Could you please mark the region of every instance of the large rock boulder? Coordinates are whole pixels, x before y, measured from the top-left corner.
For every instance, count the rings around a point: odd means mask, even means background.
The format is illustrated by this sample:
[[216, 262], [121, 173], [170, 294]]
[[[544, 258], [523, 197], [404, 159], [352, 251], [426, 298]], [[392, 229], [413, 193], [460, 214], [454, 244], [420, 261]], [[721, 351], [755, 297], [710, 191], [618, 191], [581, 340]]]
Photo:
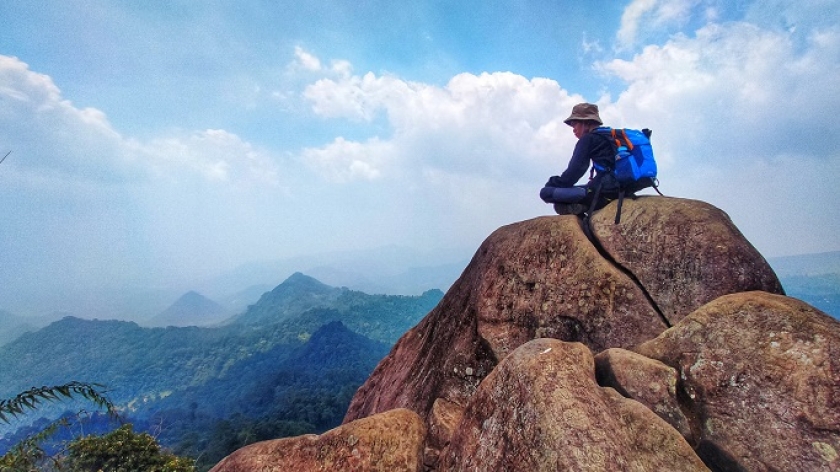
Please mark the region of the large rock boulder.
[[599, 385], [612, 387], [624, 396], [638, 401], [663, 419], [693, 444], [694, 436], [688, 419], [682, 411], [682, 406], [677, 398], [679, 377], [677, 370], [656, 360], [619, 348], [612, 348], [595, 355], [597, 381]]
[[[587, 238], [579, 218], [572, 216], [542, 217], [502, 227], [487, 238], [463, 273], [432, 312], [421, 323], [404, 335], [355, 395], [344, 421], [349, 421], [401, 406], [413, 410], [426, 419], [435, 401], [440, 398], [464, 407], [479, 383], [509, 352], [530, 340], [543, 337], [582, 343], [595, 353], [611, 348], [627, 348], [656, 337], [677, 319], [721, 295], [762, 288], [782, 294], [782, 288], [771, 268], [732, 224], [726, 214], [702, 202], [660, 197], [649, 197], [625, 202], [621, 224], [613, 224], [613, 204], [593, 216], [591, 226], [603, 250]], [[707, 282], [714, 285], [713, 291], [699, 288]]]
[[656, 472], [664, 470], [701, 471], [708, 470], [681, 435], [652, 412], [635, 401], [626, 399], [610, 388], [599, 387], [595, 380], [593, 358], [589, 349], [578, 343], [567, 343], [551, 339], [539, 339], [527, 343], [513, 351], [481, 384], [470, 400], [465, 412], [440, 460], [438, 471], [508, 471], [551, 472], [563, 470]]
[[634, 280], [603, 257], [584, 234], [579, 219], [572, 215], [539, 218], [499, 228], [484, 242], [462, 275], [453, 285], [435, 309], [399, 340], [391, 352], [378, 366], [353, 399], [344, 421], [350, 421], [394, 408], [409, 408], [425, 418], [439, 397], [464, 407], [482, 379], [512, 350], [532, 339], [544, 337], [581, 342], [595, 352], [611, 347], [629, 347], [653, 338], [668, 327]]
[[796, 299], [762, 292], [749, 292], [725, 296], [705, 305], [657, 338], [634, 349], [638, 354], [660, 361], [676, 370], [680, 379], [677, 395], [695, 430], [698, 454], [717, 470], [774, 471], [835, 471], [840, 470], [840, 322]]
[[425, 436], [425, 427], [419, 416], [409, 410], [399, 409], [346, 424], [319, 436], [309, 435], [260, 442], [239, 449], [213, 467], [210, 472], [279, 472], [298, 471], [419, 472], [422, 468], [422, 447]]
[[704, 304], [726, 294], [756, 290], [784, 294], [781, 284], [765, 259], [743, 236], [724, 212], [706, 203], [688, 199], [653, 197], [640, 197], [635, 200], [626, 198], [622, 210], [620, 224], [614, 224], [615, 202], [594, 214], [591, 220], [592, 231], [598, 242], [616, 263], [631, 273], [671, 325], [675, 323]]

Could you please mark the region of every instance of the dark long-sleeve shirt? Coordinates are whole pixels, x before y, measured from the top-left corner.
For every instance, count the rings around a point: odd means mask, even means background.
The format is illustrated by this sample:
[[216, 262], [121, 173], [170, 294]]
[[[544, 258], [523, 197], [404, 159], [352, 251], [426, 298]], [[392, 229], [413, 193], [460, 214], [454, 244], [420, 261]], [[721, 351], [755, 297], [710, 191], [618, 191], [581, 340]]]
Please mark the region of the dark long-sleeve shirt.
[[565, 171], [558, 177], [552, 180], [553, 186], [560, 187], [572, 187], [585, 175], [592, 162], [596, 162], [605, 167], [611, 166], [613, 162], [615, 152], [611, 143], [605, 137], [600, 136], [593, 132], [590, 132], [581, 137], [578, 141], [574, 149], [572, 157]]

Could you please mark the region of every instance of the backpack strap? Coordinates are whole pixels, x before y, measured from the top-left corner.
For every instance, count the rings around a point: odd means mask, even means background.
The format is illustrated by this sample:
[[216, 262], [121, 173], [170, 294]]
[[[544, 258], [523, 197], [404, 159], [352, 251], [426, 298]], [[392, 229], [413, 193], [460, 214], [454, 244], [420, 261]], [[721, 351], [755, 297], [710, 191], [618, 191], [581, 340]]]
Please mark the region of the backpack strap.
[[620, 223], [621, 212], [625, 195], [625, 190], [624, 188], [620, 188], [619, 192], [619, 196], [617, 206], [616, 214], [614, 222], [616, 225]]
[[[626, 128], [621, 128], [620, 131], [621, 136], [623, 143], [623, 144], [629, 151], [633, 151], [634, 146], [632, 142], [627, 136], [626, 132]], [[617, 144], [620, 140], [616, 140]]]

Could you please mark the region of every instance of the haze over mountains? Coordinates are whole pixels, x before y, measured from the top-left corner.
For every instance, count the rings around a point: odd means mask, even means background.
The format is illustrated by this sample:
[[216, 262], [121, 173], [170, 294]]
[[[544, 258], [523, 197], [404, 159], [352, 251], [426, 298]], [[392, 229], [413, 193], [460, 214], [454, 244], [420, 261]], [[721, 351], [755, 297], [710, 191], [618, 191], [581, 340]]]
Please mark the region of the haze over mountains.
[[199, 280], [185, 280], [174, 283], [150, 282], [137, 283], [131, 286], [91, 287], [15, 286], [16, 280], [5, 281], [0, 290], [0, 309], [20, 317], [49, 316], [53, 321], [69, 314], [86, 319], [119, 319], [143, 323], [165, 310], [186, 292], [194, 291], [221, 305], [232, 313], [242, 313], [264, 293], [272, 289], [295, 272], [301, 272], [335, 287], [346, 287], [372, 294], [418, 295], [429, 289], [445, 290], [460, 275], [476, 248], [444, 248], [431, 251], [419, 251], [404, 247], [388, 246], [369, 250], [327, 253], [281, 259], [252, 262]]
[[[8, 300], [0, 300], [0, 345], [12, 340], [24, 332], [36, 330], [67, 316], [89, 319], [117, 319], [134, 321], [143, 326], [208, 326], [242, 314], [264, 294], [298, 270], [332, 287], [345, 287], [367, 293], [399, 295], [418, 295], [429, 289], [446, 290], [458, 278], [472, 255], [466, 250], [442, 250], [436, 253], [415, 252], [405, 248], [390, 247], [376, 250], [322, 255], [249, 264], [212, 278], [181, 289], [133, 289], [107, 295], [91, 293], [90, 299], [98, 302], [85, 302], [73, 309], [73, 303], [63, 306], [56, 302], [54, 311], [14, 310]], [[790, 296], [798, 298], [840, 319], [840, 251], [768, 259]], [[42, 299], [49, 300], [54, 294], [44, 293]]]
[[800, 299], [834, 317], [840, 320], [840, 252], [823, 253], [767, 259], [782, 282], [788, 296]]
[[231, 313], [219, 304], [194, 291], [190, 291], [183, 295], [174, 303], [164, 311], [147, 321], [146, 325], [163, 327], [170, 326], [182, 327], [191, 326], [206, 326], [218, 323], [229, 317]]

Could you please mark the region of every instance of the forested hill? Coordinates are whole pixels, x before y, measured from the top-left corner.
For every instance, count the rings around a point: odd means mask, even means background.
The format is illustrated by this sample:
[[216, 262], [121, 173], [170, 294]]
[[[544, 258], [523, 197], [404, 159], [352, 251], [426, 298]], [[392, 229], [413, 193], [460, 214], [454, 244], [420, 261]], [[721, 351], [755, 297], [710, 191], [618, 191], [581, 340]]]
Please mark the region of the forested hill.
[[[441, 290], [431, 290], [419, 296], [371, 295], [349, 289], [330, 287], [302, 274], [295, 274], [250, 306], [246, 312], [217, 327], [187, 327], [143, 328], [132, 322], [87, 320], [68, 316], [37, 331], [27, 333], [0, 348], [0, 398], [9, 398], [34, 386], [63, 384], [73, 380], [106, 385], [108, 397], [122, 409], [124, 416], [140, 430], [154, 429], [163, 444], [191, 457], [199, 457], [200, 471], [243, 444], [259, 439], [321, 431], [339, 424], [354, 392], [402, 334], [421, 320], [443, 297]], [[58, 415], [65, 406], [48, 404], [38, 411]], [[8, 438], [0, 443], [0, 452], [15, 441]]]
[[[107, 386], [114, 401], [122, 405], [141, 398], [152, 400], [179, 390], [202, 385], [222, 377], [238, 363], [255, 355], [278, 349], [277, 359], [302, 345], [322, 326], [338, 320], [354, 332], [389, 345], [433, 308], [444, 295], [437, 289], [416, 297], [375, 295], [329, 287], [297, 273], [252, 306], [246, 314], [259, 313], [259, 319], [245, 317], [246, 324], [235, 320], [226, 326], [214, 328], [143, 328], [132, 322], [88, 320], [67, 317], [33, 333], [28, 333], [0, 348], [0, 398], [5, 398], [36, 385], [60, 384], [72, 380], [101, 383]], [[334, 295], [322, 296], [325, 291]]]
[[248, 307], [246, 312], [233, 318], [232, 323], [254, 326], [276, 323], [297, 315], [309, 309], [317, 307], [333, 307], [339, 296], [348, 289], [327, 286], [313, 278], [296, 272], [270, 292], [263, 294], [257, 303]]

